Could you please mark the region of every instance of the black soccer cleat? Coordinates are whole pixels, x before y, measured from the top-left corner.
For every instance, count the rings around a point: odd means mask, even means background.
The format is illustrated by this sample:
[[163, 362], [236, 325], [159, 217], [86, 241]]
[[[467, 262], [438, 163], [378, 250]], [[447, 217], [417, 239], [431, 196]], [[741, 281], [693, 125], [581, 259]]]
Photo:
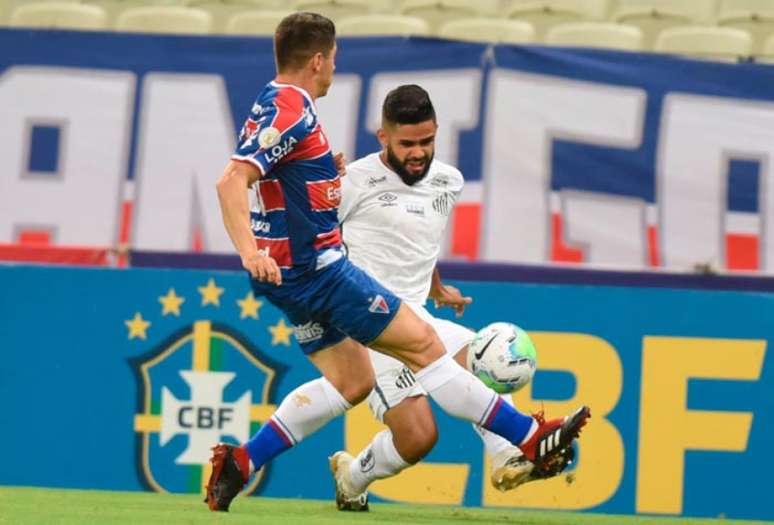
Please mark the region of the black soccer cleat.
[[560, 450], [560, 452], [556, 454], [550, 462], [544, 463], [542, 469], [533, 469], [526, 481], [532, 481], [546, 479], [560, 475], [563, 472], [571, 465], [575, 457], [575, 451], [573, 446], [570, 445]]
[[566, 458], [569, 453], [567, 449], [572, 449], [572, 443], [579, 436], [581, 429], [591, 416], [589, 407], [583, 406], [569, 416], [546, 421], [542, 413], [533, 414], [538, 424], [538, 428], [530, 439], [519, 447], [528, 459], [534, 463], [534, 475], [548, 477], [555, 475], [557, 466], [563, 463], [565, 468], [567, 462]]
[[249, 458], [245, 449], [231, 445], [220, 443], [212, 448], [213, 455], [210, 461], [212, 465], [212, 472], [206, 487], [206, 497], [204, 501], [212, 511], [228, 511], [231, 502], [246, 484], [249, 477]]

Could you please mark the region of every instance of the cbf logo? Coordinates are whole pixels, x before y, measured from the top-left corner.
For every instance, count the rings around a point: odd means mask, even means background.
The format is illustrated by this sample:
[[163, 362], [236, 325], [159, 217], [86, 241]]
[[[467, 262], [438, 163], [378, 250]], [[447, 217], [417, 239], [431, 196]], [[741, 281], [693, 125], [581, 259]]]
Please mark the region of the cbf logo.
[[[144, 354], [131, 360], [138, 382], [138, 406], [134, 421], [134, 430], [136, 434], [138, 470], [146, 486], [154, 491], [200, 493], [210, 476], [211, 447], [220, 441], [243, 444], [274, 411], [273, 387], [282, 368], [241, 335], [235, 327], [242, 328], [248, 333], [261, 332], [258, 323], [244, 323], [258, 318], [258, 310], [263, 304], [249, 293], [243, 299], [235, 301], [232, 316], [227, 316], [226, 300], [221, 311], [221, 296], [226, 291], [212, 281], [198, 289], [202, 297], [201, 305], [191, 304], [189, 313], [201, 318], [185, 322], [170, 334]], [[130, 339], [147, 340], [151, 331], [167, 324], [166, 320], [145, 320], [139, 311], [132, 320], [126, 322]], [[172, 316], [180, 318], [186, 298], [169, 289], [166, 296], [159, 297], [163, 317]], [[271, 346], [282, 344], [289, 346], [291, 329], [281, 318], [276, 325], [263, 328], [272, 335]], [[262, 469], [245, 489], [249, 494], [260, 485], [266, 469]], [[231, 321], [219, 322], [212, 317], [230, 317]]]

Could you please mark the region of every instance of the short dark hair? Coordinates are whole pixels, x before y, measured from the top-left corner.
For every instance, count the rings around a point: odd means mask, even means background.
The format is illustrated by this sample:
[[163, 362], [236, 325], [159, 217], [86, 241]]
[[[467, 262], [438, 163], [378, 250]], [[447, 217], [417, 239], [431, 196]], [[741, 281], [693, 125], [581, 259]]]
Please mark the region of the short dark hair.
[[430, 120], [436, 121], [436, 114], [428, 93], [424, 89], [417, 85], [412, 84], [410, 85], [402, 85], [389, 92], [385, 99], [382, 110], [382, 117], [384, 122], [394, 124], [416, 124]]
[[276, 64], [279, 72], [289, 69], [301, 69], [311, 57], [320, 52], [327, 57], [335, 45], [335, 26], [331, 20], [319, 14], [306, 12], [291, 13], [281, 21], [277, 27], [274, 37], [274, 47]]

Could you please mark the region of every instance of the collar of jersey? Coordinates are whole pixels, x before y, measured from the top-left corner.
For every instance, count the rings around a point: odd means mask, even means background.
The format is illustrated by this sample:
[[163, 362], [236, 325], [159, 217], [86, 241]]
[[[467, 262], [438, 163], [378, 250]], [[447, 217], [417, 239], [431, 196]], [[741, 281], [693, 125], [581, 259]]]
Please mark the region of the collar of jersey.
[[292, 84], [280, 83], [272, 79], [271, 85], [278, 88], [289, 87], [298, 91], [305, 97], [315, 111], [316, 113], [316, 106], [314, 101], [306, 90], [298, 86]]

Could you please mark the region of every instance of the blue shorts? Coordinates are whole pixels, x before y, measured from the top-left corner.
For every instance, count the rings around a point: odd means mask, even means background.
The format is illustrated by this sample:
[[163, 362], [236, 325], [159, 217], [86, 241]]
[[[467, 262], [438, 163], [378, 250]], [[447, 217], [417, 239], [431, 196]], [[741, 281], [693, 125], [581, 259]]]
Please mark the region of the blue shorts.
[[331, 346], [349, 337], [367, 345], [378, 337], [395, 316], [400, 305], [400, 300], [365, 272], [350, 262], [345, 256], [315, 273], [311, 277], [285, 282], [278, 286], [251, 279], [252, 288], [256, 295], [262, 295], [283, 311], [294, 326], [294, 334], [304, 353], [309, 354]]

